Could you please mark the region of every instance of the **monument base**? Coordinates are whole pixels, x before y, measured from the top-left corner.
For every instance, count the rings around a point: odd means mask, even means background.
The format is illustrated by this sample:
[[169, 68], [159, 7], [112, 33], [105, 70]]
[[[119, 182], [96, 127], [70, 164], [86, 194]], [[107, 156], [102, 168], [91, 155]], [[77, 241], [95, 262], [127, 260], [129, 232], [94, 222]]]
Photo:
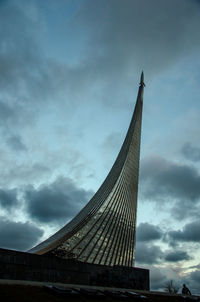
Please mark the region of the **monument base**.
[[122, 266], [108, 266], [86, 263], [74, 260], [66, 260], [51, 256], [40, 255], [4, 249], [0, 249], [0, 279], [21, 280], [47, 282], [71, 284], [101, 286], [112, 287], [129, 288], [141, 290], [149, 290], [149, 270], [133, 267], [133, 268]]

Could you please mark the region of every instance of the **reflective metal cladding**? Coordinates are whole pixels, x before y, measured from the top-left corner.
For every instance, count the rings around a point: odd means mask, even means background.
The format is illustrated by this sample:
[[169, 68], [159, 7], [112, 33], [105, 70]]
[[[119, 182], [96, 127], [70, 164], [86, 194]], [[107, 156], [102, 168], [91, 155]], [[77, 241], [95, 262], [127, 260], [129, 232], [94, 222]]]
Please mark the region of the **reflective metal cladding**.
[[118, 265], [133, 267], [134, 263], [134, 252], [137, 204], [139, 165], [141, 129], [144, 82], [144, 76], [142, 71], [140, 80], [140, 84], [136, 104], [128, 131], [123, 144], [115, 162], [104, 182], [93, 197], [74, 219], [73, 219], [60, 230], [48, 239], [30, 250], [29, 252], [39, 254], [53, 254], [62, 258], [74, 258], [80, 261], [111, 266]]

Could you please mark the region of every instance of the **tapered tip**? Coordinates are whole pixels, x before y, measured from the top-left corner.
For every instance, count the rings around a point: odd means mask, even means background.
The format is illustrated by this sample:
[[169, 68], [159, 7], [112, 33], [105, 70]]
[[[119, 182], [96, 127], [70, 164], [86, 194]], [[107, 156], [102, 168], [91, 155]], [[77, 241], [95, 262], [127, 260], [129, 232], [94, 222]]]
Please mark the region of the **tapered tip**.
[[144, 81], [144, 72], [142, 71], [140, 79], [140, 86], [145, 86]]

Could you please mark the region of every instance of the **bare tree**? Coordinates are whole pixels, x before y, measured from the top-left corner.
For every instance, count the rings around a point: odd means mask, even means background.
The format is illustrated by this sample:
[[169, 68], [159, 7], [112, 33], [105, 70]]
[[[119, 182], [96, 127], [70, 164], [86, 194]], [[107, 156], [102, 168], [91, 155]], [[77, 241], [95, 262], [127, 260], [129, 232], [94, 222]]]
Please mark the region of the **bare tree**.
[[175, 285], [173, 280], [171, 280], [167, 281], [167, 282], [164, 289], [165, 291], [171, 294], [177, 294], [179, 289], [180, 288]]

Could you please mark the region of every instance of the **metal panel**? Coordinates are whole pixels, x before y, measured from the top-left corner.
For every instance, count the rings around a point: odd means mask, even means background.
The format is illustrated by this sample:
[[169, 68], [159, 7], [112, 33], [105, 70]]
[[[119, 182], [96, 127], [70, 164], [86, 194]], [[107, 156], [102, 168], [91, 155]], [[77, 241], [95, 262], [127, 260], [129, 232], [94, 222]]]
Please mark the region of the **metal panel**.
[[114, 265], [133, 266], [134, 262], [134, 251], [136, 220], [138, 185], [140, 146], [141, 128], [143, 99], [143, 91], [144, 85], [142, 75], [135, 108], [127, 134], [118, 156], [112, 168], [104, 182], [95, 195], [73, 220], [48, 239], [32, 249], [29, 252], [40, 254], [51, 253], [62, 258], [75, 258], [81, 261], [98, 264], [109, 265]]

